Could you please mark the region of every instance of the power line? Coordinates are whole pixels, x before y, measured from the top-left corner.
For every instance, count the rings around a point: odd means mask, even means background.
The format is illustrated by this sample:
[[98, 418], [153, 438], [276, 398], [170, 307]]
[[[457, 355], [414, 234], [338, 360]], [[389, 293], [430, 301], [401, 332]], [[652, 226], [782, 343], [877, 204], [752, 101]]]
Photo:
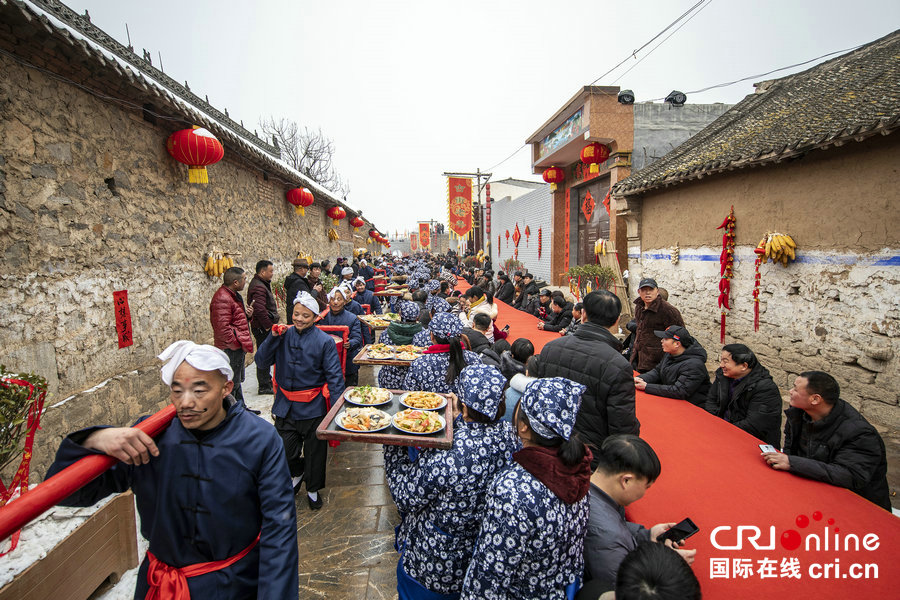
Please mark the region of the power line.
[[633, 65], [613, 81], [611, 85], [614, 84], [635, 68], [683, 27], [687, 24], [712, 2], [710, 0], [708, 3], [701, 7], [683, 23], [664, 39]]
[[[624, 59], [605, 73], [601, 75], [589, 84], [590, 86], [617, 69], [631, 58], [635, 58], [637, 54], [665, 33], [692, 12], [702, 5], [708, 5], [713, 0], [700, 0], [691, 7], [640, 47], [634, 50]], [[527, 142], [519, 147], [506, 158], [486, 170], [492, 171], [512, 158], [527, 146]], [[670, 34], [663, 42], [667, 41]]]

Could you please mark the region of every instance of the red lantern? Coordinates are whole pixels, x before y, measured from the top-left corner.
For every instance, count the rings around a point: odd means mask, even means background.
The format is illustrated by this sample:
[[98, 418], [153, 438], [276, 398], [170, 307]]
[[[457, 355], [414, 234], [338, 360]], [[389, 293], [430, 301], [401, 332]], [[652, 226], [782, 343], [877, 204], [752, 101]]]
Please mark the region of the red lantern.
[[565, 175], [563, 169], [553, 166], [543, 172], [543, 180], [551, 184], [551, 191], [556, 191], [558, 182], [559, 183], [565, 180]]
[[350, 225], [354, 228], [354, 232], [358, 232], [359, 228], [365, 225], [365, 221], [361, 217], [357, 216], [350, 220]]
[[305, 188], [295, 188], [287, 191], [287, 201], [291, 204], [295, 206], [295, 212], [301, 216], [305, 216], [305, 207], [312, 205], [314, 201], [314, 197], [311, 191]]
[[206, 129], [195, 126], [191, 129], [184, 129], [171, 134], [167, 141], [166, 147], [170, 155], [177, 160], [189, 166], [189, 183], [208, 184], [208, 175], [206, 166], [219, 162], [224, 156], [224, 148], [214, 135]]
[[581, 152], [581, 161], [586, 164], [590, 164], [590, 173], [599, 173], [599, 164], [605, 161], [609, 158], [609, 150], [606, 146], [597, 142], [593, 142], [586, 145]]
[[333, 226], [338, 226], [340, 221], [346, 217], [346, 211], [339, 206], [335, 206], [328, 209], [327, 216], [332, 219]]

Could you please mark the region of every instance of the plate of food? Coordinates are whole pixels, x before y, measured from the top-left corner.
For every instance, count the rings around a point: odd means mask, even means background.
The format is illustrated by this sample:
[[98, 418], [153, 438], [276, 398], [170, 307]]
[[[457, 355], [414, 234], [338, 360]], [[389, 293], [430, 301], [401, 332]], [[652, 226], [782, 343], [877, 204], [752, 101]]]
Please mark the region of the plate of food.
[[370, 359], [382, 360], [389, 359], [394, 359], [394, 352], [391, 346], [384, 344], [371, 344], [367, 351], [367, 357]]
[[400, 403], [408, 408], [420, 410], [436, 410], [444, 407], [447, 401], [446, 397], [436, 393], [421, 391], [406, 392], [400, 396]]
[[381, 405], [390, 402], [393, 396], [390, 390], [384, 388], [369, 386], [361, 386], [350, 389], [345, 395], [345, 399], [349, 402], [356, 405], [369, 406]]
[[384, 319], [390, 321], [399, 321], [401, 318], [399, 314], [391, 312], [387, 312], [380, 316]]
[[414, 409], [410, 408], [399, 412], [395, 414], [392, 420], [394, 427], [406, 433], [417, 435], [426, 435], [435, 433], [443, 430], [445, 426], [445, 421], [437, 412]]
[[381, 410], [370, 407], [349, 407], [338, 414], [335, 420], [336, 425], [344, 430], [358, 432], [375, 432], [383, 430], [391, 425], [391, 416], [387, 413]]

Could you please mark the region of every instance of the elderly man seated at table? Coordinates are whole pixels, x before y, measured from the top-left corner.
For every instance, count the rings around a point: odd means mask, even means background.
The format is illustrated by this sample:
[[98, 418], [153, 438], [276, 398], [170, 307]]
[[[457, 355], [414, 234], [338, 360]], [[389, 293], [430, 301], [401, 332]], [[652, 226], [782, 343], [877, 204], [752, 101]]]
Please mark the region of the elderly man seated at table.
[[770, 452], [762, 455], [766, 462], [776, 470], [788, 471], [804, 477], [847, 488], [886, 510], [891, 511], [890, 493], [886, 477], [887, 467], [885, 444], [875, 428], [852, 406], [840, 398], [840, 386], [828, 372], [808, 371], [798, 375], [790, 392], [790, 408], [786, 410], [784, 453]]
[[[614, 589], [619, 566], [627, 554], [645, 542], [656, 542], [658, 536], [677, 523], [663, 523], [655, 525], [648, 530], [641, 525], [625, 520], [625, 507], [641, 498], [661, 474], [661, 465], [657, 455], [649, 444], [637, 436], [627, 434], [609, 436], [603, 443], [599, 452], [599, 463], [591, 478], [590, 497], [590, 514], [587, 537], [584, 545], [585, 561], [585, 581], [601, 581], [605, 591]], [[670, 541], [666, 541], [666, 545], [672, 546], [689, 564], [693, 562], [697, 550], [680, 550]]]

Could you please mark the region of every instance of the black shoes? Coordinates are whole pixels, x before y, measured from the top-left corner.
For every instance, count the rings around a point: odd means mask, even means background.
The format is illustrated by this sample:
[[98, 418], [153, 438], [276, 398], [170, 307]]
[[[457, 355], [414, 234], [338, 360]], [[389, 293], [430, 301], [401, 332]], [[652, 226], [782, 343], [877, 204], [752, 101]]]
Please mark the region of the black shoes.
[[321, 497], [318, 497], [315, 501], [307, 495], [308, 504], [311, 510], [318, 510], [322, 508], [323, 504]]
[[258, 391], [258, 395], [273, 395], [275, 391], [271, 388], [267, 388], [269, 389], [259, 389]]
[[299, 492], [301, 488], [305, 478], [305, 474], [301, 474], [298, 481], [293, 486], [293, 491], [294, 495], [295, 495]]

